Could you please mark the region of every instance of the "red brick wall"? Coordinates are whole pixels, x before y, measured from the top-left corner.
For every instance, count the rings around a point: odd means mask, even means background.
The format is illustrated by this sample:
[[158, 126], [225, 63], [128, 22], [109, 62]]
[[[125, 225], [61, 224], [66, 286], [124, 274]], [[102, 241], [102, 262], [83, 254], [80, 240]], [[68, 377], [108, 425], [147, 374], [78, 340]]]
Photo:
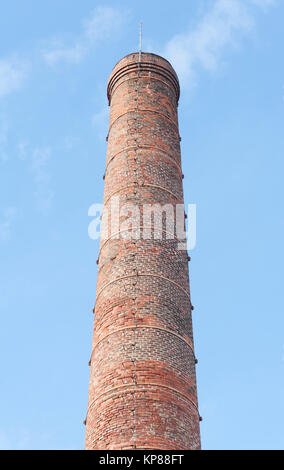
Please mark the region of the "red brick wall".
[[[86, 423], [86, 449], [155, 449], [180, 450], [200, 448], [199, 416], [197, 401], [194, 348], [193, 343], [187, 252], [178, 250], [177, 239], [166, 239], [166, 227], [163, 219], [163, 239], [139, 239], [125, 240], [122, 232], [119, 239], [109, 238], [101, 240], [98, 270], [88, 409]], [[182, 178], [177, 109], [179, 86], [177, 76], [169, 63], [164, 58], [143, 52], [140, 67], [137, 53], [125, 57], [114, 67], [108, 83], [110, 114], [104, 196], [104, 207], [110, 209], [111, 196], [120, 196], [120, 205], [135, 204], [142, 208], [143, 204], [183, 204]], [[135, 222], [138, 231], [143, 224], [142, 220]]]

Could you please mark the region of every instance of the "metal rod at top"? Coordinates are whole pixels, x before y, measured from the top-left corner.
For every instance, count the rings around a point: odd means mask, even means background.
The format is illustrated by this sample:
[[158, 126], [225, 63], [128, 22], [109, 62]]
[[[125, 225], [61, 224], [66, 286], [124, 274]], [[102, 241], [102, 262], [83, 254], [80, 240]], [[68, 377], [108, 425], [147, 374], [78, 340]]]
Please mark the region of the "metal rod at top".
[[141, 62], [141, 58], [142, 44], [142, 22], [140, 22], [139, 27], [139, 63]]

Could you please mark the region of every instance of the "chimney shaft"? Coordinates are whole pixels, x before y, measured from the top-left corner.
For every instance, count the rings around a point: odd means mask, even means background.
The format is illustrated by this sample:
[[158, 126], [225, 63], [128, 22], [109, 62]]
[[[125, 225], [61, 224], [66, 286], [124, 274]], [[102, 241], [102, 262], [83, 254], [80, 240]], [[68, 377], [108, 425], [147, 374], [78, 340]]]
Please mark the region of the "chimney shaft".
[[[114, 68], [108, 82], [108, 96], [110, 112], [104, 196], [104, 224], [109, 230], [101, 240], [99, 258], [88, 407], [86, 425], [86, 450], [152, 449], [173, 450], [200, 449], [199, 415], [197, 400], [194, 347], [193, 342], [187, 251], [181, 250], [175, 232], [175, 213], [177, 204], [183, 204], [183, 192], [177, 108], [179, 97], [179, 84], [177, 75], [168, 61], [154, 54], [142, 53], [140, 63], [138, 53], [132, 53], [120, 60]], [[114, 222], [114, 216], [120, 205], [120, 216]], [[156, 204], [155, 216], [151, 219], [151, 208]]]

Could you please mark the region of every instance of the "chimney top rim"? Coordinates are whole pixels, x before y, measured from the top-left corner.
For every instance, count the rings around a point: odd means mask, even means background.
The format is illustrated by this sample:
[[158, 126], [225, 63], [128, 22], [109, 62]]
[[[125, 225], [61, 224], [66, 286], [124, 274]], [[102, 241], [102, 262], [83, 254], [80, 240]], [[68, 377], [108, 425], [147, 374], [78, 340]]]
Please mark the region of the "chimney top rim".
[[[168, 63], [175, 73], [177, 75], [172, 65], [169, 61], [169, 60], [164, 57], [160, 55], [155, 53], [142, 51], [141, 54], [142, 58], [144, 56], [153, 56], [163, 60], [164, 61]], [[114, 70], [119, 63], [123, 60], [130, 56], [137, 55], [139, 58], [139, 51], [136, 51], [129, 53], [120, 58], [114, 65], [112, 70]]]
[[163, 73], [162, 71], [163, 69], [165, 74], [172, 84], [176, 92], [177, 104], [180, 96], [180, 86], [178, 77], [173, 67], [169, 61], [163, 57], [157, 54], [148, 52], [141, 52], [141, 62], [139, 62], [139, 52], [133, 52], [126, 55], [119, 60], [114, 66], [111, 72], [108, 80], [107, 91], [108, 100], [110, 105], [112, 91], [114, 84], [124, 73], [128, 73], [134, 67], [132, 66], [139, 68], [139, 63], [141, 63], [142, 70], [145, 66], [149, 69], [153, 68], [153, 70], [159, 73]]

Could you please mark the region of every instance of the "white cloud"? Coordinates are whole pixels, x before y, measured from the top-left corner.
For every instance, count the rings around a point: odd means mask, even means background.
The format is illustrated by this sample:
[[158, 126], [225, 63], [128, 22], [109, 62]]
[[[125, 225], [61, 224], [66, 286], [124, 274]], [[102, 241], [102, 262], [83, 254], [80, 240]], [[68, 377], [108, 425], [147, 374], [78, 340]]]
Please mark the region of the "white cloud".
[[94, 11], [89, 19], [85, 21], [84, 26], [84, 34], [90, 41], [95, 42], [107, 39], [121, 28], [127, 17], [127, 13], [120, 8], [107, 7], [99, 6]]
[[52, 149], [49, 147], [39, 147], [31, 148], [29, 142], [25, 140], [18, 142], [17, 148], [19, 159], [26, 162], [28, 168], [32, 176], [33, 181], [35, 202], [38, 210], [45, 216], [51, 208], [55, 194], [51, 186], [51, 180], [50, 176], [49, 165], [52, 153]]
[[68, 135], [64, 138], [63, 142], [63, 146], [65, 150], [69, 151], [73, 150], [75, 146], [79, 143], [79, 139], [80, 140], [78, 136], [74, 136]]
[[26, 63], [16, 59], [9, 59], [5, 60], [0, 58], [0, 98], [5, 96], [18, 89], [22, 87], [27, 74], [27, 67]]
[[83, 24], [83, 31], [71, 47], [63, 44], [57, 41], [53, 43], [49, 50], [43, 53], [44, 59], [48, 65], [53, 66], [60, 62], [65, 62], [74, 64], [78, 63], [87, 55], [90, 50], [100, 42], [107, 39], [120, 30], [127, 17], [127, 12], [112, 7], [100, 6], [94, 10], [89, 19], [85, 20]]
[[28, 143], [25, 141], [21, 141], [17, 146], [19, 154], [19, 159], [22, 160], [26, 160], [27, 156]]
[[5, 242], [9, 240], [11, 238], [12, 234], [12, 228], [18, 213], [18, 209], [13, 206], [5, 208], [2, 212], [0, 222], [0, 240], [1, 242]]
[[[199, 69], [204, 69], [210, 71], [215, 71], [219, 66], [225, 51], [230, 47], [236, 47], [241, 36], [250, 32], [254, 26], [254, 19], [252, 14], [248, 7], [249, 3], [242, 0], [215, 0], [213, 5], [210, 10], [206, 13], [194, 29], [175, 36], [166, 44], [163, 54], [170, 60], [177, 72], [182, 82], [194, 85], [196, 80], [196, 76]], [[250, 0], [250, 3], [260, 7], [267, 7], [274, 4], [274, 0]]]
[[273, 6], [275, 5], [277, 0], [250, 0], [252, 4], [253, 4], [259, 7], [266, 9], [268, 7]]
[[50, 51], [44, 53], [44, 59], [48, 65], [52, 66], [62, 61], [75, 64], [81, 61], [85, 55], [87, 51], [86, 47], [79, 43], [69, 49], [58, 43], [55, 43], [53, 47]]
[[36, 189], [35, 190], [36, 203], [38, 208], [41, 213], [46, 214], [48, 213], [52, 205], [52, 202], [54, 197], [54, 193], [50, 186], [50, 176], [48, 170], [48, 163], [50, 159], [51, 155], [51, 149], [48, 147], [44, 147], [42, 148], [37, 148], [32, 152], [31, 165], [31, 170], [33, 174]]

